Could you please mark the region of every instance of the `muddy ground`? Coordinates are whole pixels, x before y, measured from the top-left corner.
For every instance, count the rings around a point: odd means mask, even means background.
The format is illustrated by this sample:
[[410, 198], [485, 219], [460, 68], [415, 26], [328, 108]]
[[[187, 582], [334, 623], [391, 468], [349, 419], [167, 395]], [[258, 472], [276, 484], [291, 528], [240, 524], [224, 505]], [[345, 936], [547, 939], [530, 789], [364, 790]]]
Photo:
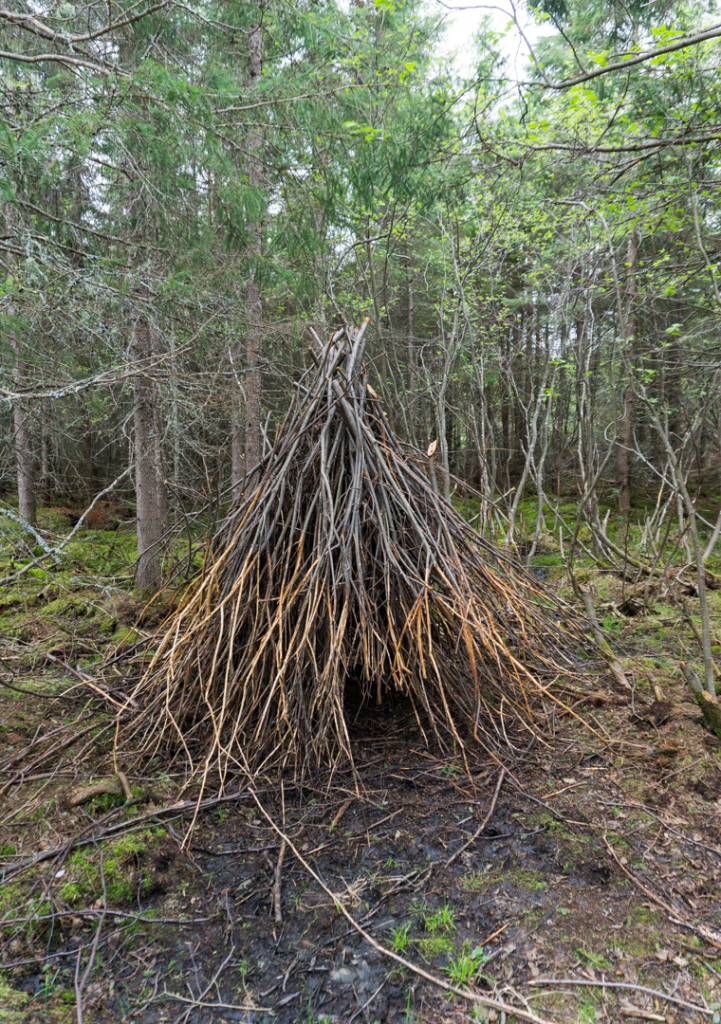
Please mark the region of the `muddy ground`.
[[[500, 766], [480, 753], [468, 772], [459, 758], [429, 748], [402, 706], [373, 710], [353, 726], [357, 771], [296, 787], [289, 781], [234, 793], [202, 810], [188, 844], [192, 808], [179, 806], [179, 778], [159, 762], [130, 774], [131, 801], [111, 772], [112, 711], [77, 675], [120, 642], [133, 643], [152, 622], [128, 632], [139, 608], [119, 585], [102, 591], [78, 575], [64, 579], [29, 578], [0, 604], [2, 658], [0, 761], [2, 769], [0, 1023], [205, 1022], [411, 1024], [520, 1018], [476, 1001], [485, 996], [556, 1022], [719, 1021], [721, 996], [721, 742], [705, 728], [676, 666], [693, 639], [682, 601], [669, 592], [642, 615], [623, 617], [613, 582], [599, 586], [599, 607], [623, 652], [628, 689], [594, 663], [588, 677], [563, 684], [559, 694], [574, 713], [549, 707], [548, 736]], [[109, 791], [75, 803], [84, 786], [101, 780]], [[468, 998], [414, 972], [416, 967]]]

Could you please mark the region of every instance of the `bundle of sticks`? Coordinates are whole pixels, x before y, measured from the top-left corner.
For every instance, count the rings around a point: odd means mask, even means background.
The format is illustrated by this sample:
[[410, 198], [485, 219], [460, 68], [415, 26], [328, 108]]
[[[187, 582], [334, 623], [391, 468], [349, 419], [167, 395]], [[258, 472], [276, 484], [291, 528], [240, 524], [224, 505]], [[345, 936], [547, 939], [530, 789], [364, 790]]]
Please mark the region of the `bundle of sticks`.
[[205, 565], [180, 606], [160, 629], [131, 698], [141, 710], [120, 725], [124, 742], [148, 756], [181, 754], [192, 770], [223, 785], [235, 768], [253, 772], [292, 768], [296, 776], [352, 757], [348, 726], [349, 702], [389, 711], [391, 694], [401, 693], [428, 741], [463, 751], [473, 744], [498, 751], [528, 740], [538, 726], [538, 693], [548, 694], [549, 677], [573, 670], [568, 635], [560, 623], [566, 612], [533, 577], [481, 537], [438, 492], [425, 455], [397, 439], [363, 370], [364, 328], [339, 330], [314, 355], [314, 365], [299, 383], [297, 396], [255, 483], [231, 511], [214, 540]]

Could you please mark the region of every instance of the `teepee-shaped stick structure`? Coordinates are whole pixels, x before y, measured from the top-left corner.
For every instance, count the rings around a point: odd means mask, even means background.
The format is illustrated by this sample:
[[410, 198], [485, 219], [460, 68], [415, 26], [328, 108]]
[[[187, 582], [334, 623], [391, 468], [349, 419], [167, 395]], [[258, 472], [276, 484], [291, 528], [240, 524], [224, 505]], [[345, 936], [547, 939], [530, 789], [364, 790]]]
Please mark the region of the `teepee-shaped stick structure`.
[[299, 384], [297, 398], [259, 474], [257, 484], [231, 512], [214, 541], [202, 573], [156, 639], [154, 651], [132, 695], [143, 711], [121, 728], [125, 742], [151, 756], [161, 751], [181, 752], [194, 768], [223, 778], [236, 766], [253, 771], [292, 766], [296, 772], [352, 756], [347, 725], [348, 690], [357, 702], [383, 706], [393, 690], [406, 695], [425, 734], [443, 744], [507, 747], [520, 730], [534, 731], [539, 679], [571, 669], [557, 603], [525, 572], [490, 545], [440, 496], [428, 475], [428, 458], [399, 442], [362, 370], [364, 328], [339, 330], [315, 357], [316, 365]]

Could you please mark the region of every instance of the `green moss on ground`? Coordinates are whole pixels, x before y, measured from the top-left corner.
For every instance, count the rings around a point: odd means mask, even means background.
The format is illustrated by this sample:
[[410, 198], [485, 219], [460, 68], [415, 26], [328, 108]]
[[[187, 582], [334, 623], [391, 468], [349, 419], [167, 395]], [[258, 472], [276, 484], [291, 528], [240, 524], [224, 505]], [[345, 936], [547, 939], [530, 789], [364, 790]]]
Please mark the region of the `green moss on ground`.
[[126, 835], [104, 846], [102, 853], [92, 848], [78, 850], [68, 859], [68, 874], [58, 892], [60, 898], [67, 903], [77, 907], [89, 905], [103, 898], [103, 884], [109, 904], [126, 905], [136, 898], [139, 890], [142, 895], [149, 892], [153, 884], [152, 877], [139, 873], [141, 864], [153, 846], [157, 846], [164, 833], [163, 829], [147, 829]]
[[30, 1019], [27, 1014], [30, 996], [11, 987], [0, 974], [0, 1024], [23, 1024]]

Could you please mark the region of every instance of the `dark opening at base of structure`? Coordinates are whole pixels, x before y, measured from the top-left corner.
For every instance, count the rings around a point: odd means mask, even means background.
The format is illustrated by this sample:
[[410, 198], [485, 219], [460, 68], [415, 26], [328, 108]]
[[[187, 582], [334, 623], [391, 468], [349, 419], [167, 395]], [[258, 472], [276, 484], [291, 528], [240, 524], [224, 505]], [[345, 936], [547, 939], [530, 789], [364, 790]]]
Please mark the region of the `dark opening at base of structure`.
[[367, 681], [363, 681], [353, 675], [346, 678], [344, 694], [344, 712], [349, 738], [353, 741], [376, 738], [388, 738], [401, 731], [411, 742], [416, 733], [421, 737], [412, 701], [406, 694], [394, 690], [384, 689], [379, 702], [377, 692], [369, 693]]

